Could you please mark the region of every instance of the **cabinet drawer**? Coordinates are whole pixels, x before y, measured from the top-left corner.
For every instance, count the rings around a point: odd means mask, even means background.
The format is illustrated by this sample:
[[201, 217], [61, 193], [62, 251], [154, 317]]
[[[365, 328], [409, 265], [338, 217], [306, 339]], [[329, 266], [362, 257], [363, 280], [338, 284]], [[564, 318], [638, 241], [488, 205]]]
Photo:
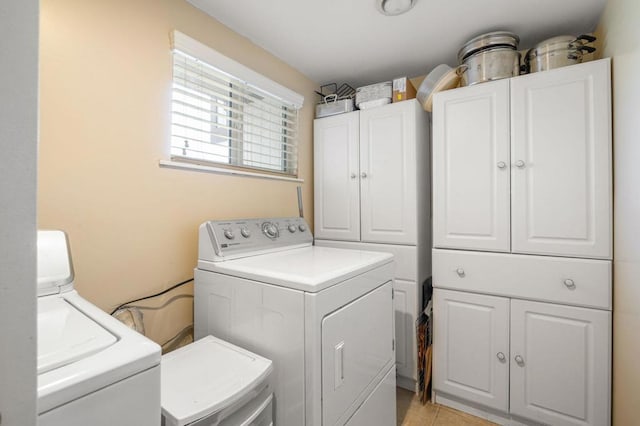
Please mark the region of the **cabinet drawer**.
[[451, 289], [530, 299], [611, 310], [611, 262], [607, 261], [512, 254], [486, 253], [433, 249], [433, 269], [434, 287]]

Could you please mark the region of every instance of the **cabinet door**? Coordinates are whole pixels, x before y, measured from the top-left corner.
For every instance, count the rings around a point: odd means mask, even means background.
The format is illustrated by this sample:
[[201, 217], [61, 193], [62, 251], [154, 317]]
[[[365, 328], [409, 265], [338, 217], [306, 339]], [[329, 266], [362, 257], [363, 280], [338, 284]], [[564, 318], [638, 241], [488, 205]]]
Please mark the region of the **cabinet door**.
[[417, 374], [417, 348], [415, 327], [418, 309], [416, 282], [394, 279], [395, 333], [396, 361], [397, 374], [415, 381], [418, 379]]
[[514, 252], [597, 258], [611, 258], [611, 202], [612, 198], [611, 155], [610, 81], [609, 60], [602, 60], [529, 75], [512, 79], [511, 88], [512, 117], [512, 247]]
[[[424, 141], [416, 142], [416, 123], [419, 105], [414, 101], [406, 101], [377, 108], [362, 110], [360, 114], [361, 226], [362, 242], [370, 242], [416, 244], [417, 236], [416, 211], [416, 144]], [[426, 121], [427, 117], [421, 114], [420, 118]]]
[[611, 313], [606, 311], [518, 300], [511, 301], [511, 386], [510, 405], [512, 413], [541, 423], [556, 425], [610, 425], [610, 377]]
[[353, 112], [314, 120], [314, 200], [315, 226], [314, 233], [317, 238], [358, 241], [360, 237], [359, 165], [358, 149], [359, 139], [359, 112]]
[[508, 411], [509, 373], [509, 299], [454, 291], [434, 289], [434, 350], [433, 371], [434, 389], [438, 392], [442, 392], [503, 411]]
[[509, 79], [439, 93], [434, 96], [433, 117], [433, 235], [434, 247], [510, 252], [510, 198], [509, 109]]

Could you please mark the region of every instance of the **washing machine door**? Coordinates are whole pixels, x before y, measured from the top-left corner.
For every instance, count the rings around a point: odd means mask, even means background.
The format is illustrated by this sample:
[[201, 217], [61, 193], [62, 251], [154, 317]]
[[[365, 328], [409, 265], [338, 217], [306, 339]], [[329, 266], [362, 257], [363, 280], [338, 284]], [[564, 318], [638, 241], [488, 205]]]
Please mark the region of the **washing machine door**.
[[343, 424], [374, 389], [390, 367], [395, 363], [393, 318], [392, 283], [388, 282], [327, 316], [322, 320], [322, 404], [323, 425]]

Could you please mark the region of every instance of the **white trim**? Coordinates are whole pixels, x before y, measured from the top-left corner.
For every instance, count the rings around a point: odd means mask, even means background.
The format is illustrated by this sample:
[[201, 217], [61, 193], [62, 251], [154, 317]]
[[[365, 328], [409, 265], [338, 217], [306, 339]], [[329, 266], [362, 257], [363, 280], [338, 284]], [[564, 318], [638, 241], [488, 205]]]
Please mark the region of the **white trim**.
[[304, 179], [298, 178], [275, 175], [233, 169], [221, 167], [199, 165], [185, 162], [181, 162], [169, 160], [159, 160], [159, 166], [168, 168], [189, 170], [212, 173], [234, 175], [257, 178], [277, 180], [293, 182], [304, 183]]
[[176, 49], [188, 54], [205, 62], [237, 78], [258, 89], [292, 104], [298, 109], [302, 108], [304, 101], [304, 96], [268, 78], [224, 55], [192, 38], [174, 29], [171, 36], [172, 49]]

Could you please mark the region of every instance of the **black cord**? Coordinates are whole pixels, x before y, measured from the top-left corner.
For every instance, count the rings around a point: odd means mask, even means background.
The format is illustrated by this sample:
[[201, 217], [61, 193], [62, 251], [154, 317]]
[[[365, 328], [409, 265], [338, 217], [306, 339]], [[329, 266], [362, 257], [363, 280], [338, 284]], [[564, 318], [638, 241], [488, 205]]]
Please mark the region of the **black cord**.
[[171, 287], [160, 292], [155, 294], [129, 301], [118, 306], [109, 314], [111, 315], [115, 314], [117, 311], [130, 304], [141, 301], [160, 296], [165, 294], [173, 290], [195, 280], [191, 278], [176, 284]]

